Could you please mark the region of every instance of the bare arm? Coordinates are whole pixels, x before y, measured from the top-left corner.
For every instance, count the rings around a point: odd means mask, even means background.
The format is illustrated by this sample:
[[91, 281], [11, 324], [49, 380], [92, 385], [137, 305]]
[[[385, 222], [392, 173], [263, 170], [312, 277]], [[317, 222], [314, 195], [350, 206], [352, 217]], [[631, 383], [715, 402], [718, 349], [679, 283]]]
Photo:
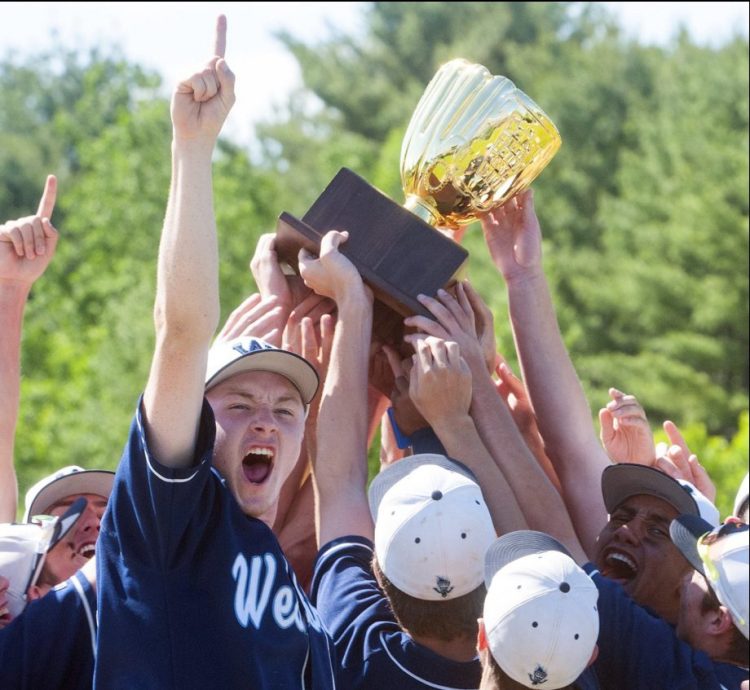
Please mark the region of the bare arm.
[[144, 414], [151, 447], [159, 461], [167, 466], [182, 467], [189, 465], [192, 459], [202, 402], [208, 349], [219, 319], [218, 262], [215, 221], [213, 210], [211, 164], [212, 151], [223, 123], [234, 102], [234, 77], [224, 60], [226, 37], [226, 20], [222, 15], [217, 22], [214, 56], [204, 69], [178, 85], [173, 95], [171, 108], [173, 128], [172, 157], [172, 181], [159, 251], [155, 310], [156, 348], [144, 396]]
[[[563, 530], [569, 526], [563, 521], [556, 522], [548, 520], [551, 512], [560, 513], [565, 511], [563, 500], [529, 449], [507, 406], [500, 397], [487, 369], [487, 358], [477, 333], [473, 307], [465, 287], [459, 283], [456, 299], [445, 291], [438, 292], [439, 300], [424, 298], [423, 303], [434, 315], [438, 322], [433, 322], [423, 317], [410, 317], [406, 322], [420, 327], [434, 335], [446, 337], [458, 342], [471, 375], [471, 419], [486, 450], [512, 491], [529, 528], [547, 532], [559, 539], [569, 539], [571, 535]], [[472, 299], [480, 300], [475, 292]]]
[[469, 413], [472, 395], [472, 380], [470, 371], [456, 343], [431, 336], [414, 341], [417, 352], [411, 371], [409, 393], [419, 411], [431, 426], [445, 448], [447, 455], [465, 464], [475, 475], [483, 493], [498, 534], [526, 528], [526, 521], [506, 478], [496, 465], [482, 441]]
[[599, 442], [587, 401], [562, 339], [548, 287], [541, 263], [541, 233], [534, 209], [531, 191], [526, 191], [483, 219], [483, 231], [494, 262], [505, 278], [508, 292], [511, 320], [518, 353], [529, 394], [548, 453], [555, 465], [576, 530], [587, 553], [591, 554], [598, 534], [607, 518], [601, 494], [601, 473], [610, 462]]
[[347, 234], [333, 231], [325, 235], [321, 243], [320, 258], [316, 260], [306, 253], [301, 253], [300, 270], [305, 282], [317, 292], [336, 301], [338, 313], [330, 359], [318, 414], [317, 448], [313, 461], [313, 476], [316, 495], [316, 523], [319, 545], [342, 536], [357, 535], [373, 539], [373, 527], [366, 493], [367, 471], [366, 451], [368, 414], [367, 406], [368, 358], [372, 324], [372, 294], [364, 287], [361, 278], [351, 262], [338, 251], [339, 244], [347, 238]]
[[36, 215], [6, 222], [0, 226], [0, 522], [12, 522], [16, 519], [17, 505], [17, 482], [14, 464], [14, 441], [20, 401], [20, 350], [23, 316], [28, 296], [34, 282], [42, 275], [55, 253], [58, 235], [50, 221], [55, 203], [57, 186], [56, 177], [49, 175]]

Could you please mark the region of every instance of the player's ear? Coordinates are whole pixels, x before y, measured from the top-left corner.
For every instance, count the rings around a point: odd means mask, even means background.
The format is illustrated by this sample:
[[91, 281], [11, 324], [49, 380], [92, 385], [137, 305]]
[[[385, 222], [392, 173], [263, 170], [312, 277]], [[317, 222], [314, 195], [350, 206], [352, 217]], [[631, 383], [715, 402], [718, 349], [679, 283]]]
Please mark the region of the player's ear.
[[478, 618], [477, 650], [481, 652], [486, 650], [488, 646], [485, 626], [484, 623], [483, 618]]

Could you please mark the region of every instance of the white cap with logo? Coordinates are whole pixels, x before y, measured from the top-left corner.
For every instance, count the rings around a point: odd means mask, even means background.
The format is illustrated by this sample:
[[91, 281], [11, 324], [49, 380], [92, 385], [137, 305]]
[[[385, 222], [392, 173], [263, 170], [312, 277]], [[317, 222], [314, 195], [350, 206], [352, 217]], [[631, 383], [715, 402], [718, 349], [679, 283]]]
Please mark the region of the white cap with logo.
[[442, 455], [422, 454], [400, 460], [376, 476], [369, 489], [369, 502], [375, 525], [375, 553], [381, 570], [394, 586], [410, 596], [426, 601], [439, 601], [457, 598], [473, 591], [482, 584], [484, 556], [487, 548], [496, 536], [492, 520], [479, 487], [469, 470]]
[[260, 339], [251, 337], [241, 337], [227, 341], [216, 341], [211, 348], [208, 355], [205, 389], [208, 390], [232, 376], [249, 371], [262, 371], [276, 373], [288, 379], [299, 391], [304, 404], [308, 405], [314, 397], [319, 385], [319, 379], [315, 368], [304, 358], [292, 352], [278, 348]]
[[483, 614], [489, 649], [501, 669], [515, 681], [528, 688], [541, 686], [552, 690], [570, 685], [584, 672], [593, 654], [599, 631], [599, 618], [597, 608], [598, 590], [591, 578], [576, 564], [562, 545], [549, 535], [532, 531], [520, 531], [506, 534], [490, 546], [486, 555], [485, 580], [488, 590]]

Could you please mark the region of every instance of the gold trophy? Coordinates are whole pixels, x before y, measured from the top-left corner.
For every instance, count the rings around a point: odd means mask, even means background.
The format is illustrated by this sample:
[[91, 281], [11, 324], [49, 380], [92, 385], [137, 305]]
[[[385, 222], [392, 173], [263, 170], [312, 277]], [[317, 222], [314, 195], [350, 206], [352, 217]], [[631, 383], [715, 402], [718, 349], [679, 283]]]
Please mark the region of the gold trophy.
[[528, 186], [554, 156], [561, 143], [558, 131], [544, 112], [506, 77], [491, 75], [485, 67], [458, 58], [442, 66], [427, 87], [408, 125], [401, 152], [401, 178], [407, 202], [401, 207], [346, 167], [342, 168], [300, 221], [284, 211], [277, 224], [277, 248], [280, 258], [296, 270], [298, 250], [303, 246], [317, 254], [321, 237], [331, 229], [349, 231], [349, 239], [340, 249], [350, 258], [382, 304], [376, 306], [374, 333], [383, 342], [393, 341], [402, 317], [413, 314], [432, 315], [416, 300], [418, 293], [434, 296], [437, 290], [450, 284], [467, 259], [469, 253], [434, 227], [455, 227], [470, 223]]

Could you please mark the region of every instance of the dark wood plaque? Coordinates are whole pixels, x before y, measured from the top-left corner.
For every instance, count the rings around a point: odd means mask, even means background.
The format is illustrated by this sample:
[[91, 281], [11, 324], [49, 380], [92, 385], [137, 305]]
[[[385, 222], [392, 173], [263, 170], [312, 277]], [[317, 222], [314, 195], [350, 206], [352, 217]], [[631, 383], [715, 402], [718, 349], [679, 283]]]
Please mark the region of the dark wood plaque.
[[347, 168], [342, 168], [301, 220], [285, 212], [278, 217], [276, 247], [280, 260], [296, 270], [299, 249], [303, 247], [317, 255], [322, 236], [330, 230], [348, 231], [349, 239], [340, 249], [354, 264], [376, 297], [373, 331], [376, 338], [382, 342], [393, 342], [399, 338], [402, 317], [419, 314], [432, 318], [430, 313], [416, 299], [418, 294], [435, 295], [438, 289], [449, 285], [468, 257], [468, 251], [392, 200]]

